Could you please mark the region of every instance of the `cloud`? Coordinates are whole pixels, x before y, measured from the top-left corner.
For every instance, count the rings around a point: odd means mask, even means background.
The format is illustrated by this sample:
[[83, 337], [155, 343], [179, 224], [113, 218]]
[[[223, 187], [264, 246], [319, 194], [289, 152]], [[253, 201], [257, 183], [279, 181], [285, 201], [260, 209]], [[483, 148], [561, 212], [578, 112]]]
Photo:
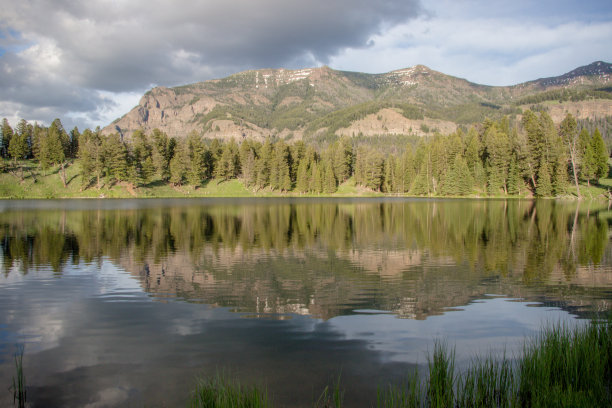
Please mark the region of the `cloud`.
[[442, 72], [480, 83], [491, 85], [510, 85], [539, 78], [563, 74], [579, 66], [603, 59], [607, 61], [612, 60], [612, 52], [609, 46], [609, 40], [612, 36], [612, 24], [608, 22], [568, 22], [551, 25], [546, 21], [535, 21], [527, 19], [481, 16], [444, 15], [433, 18], [419, 18], [409, 23], [396, 26], [387, 32], [372, 38], [374, 45], [369, 49], [347, 49], [331, 59], [331, 65], [340, 69], [348, 69], [367, 72], [383, 72], [422, 63]]
[[91, 0], [86, 2], [33, 0], [4, 4], [0, 24], [0, 115], [9, 116], [14, 112], [3, 110], [17, 106], [23, 114], [53, 115], [68, 111], [74, 112], [113, 111], [113, 102], [101, 92], [140, 93], [153, 85], [169, 86], [194, 82], [222, 76], [242, 70], [265, 67], [302, 67], [327, 63], [331, 57], [347, 47], [358, 48], [366, 47], [371, 36], [419, 15], [422, 9], [418, 0], [387, 0], [380, 2], [365, 0], [316, 0], [306, 1], [268, 0], [234, 0], [230, 3], [211, 1], [138, 0], [124, 1]]
[[125, 112], [119, 109], [135, 105], [143, 92], [155, 85], [173, 86], [221, 77], [247, 69], [270, 68], [300, 68], [327, 64], [339, 69], [370, 72], [384, 72], [417, 64], [424, 64], [443, 72], [488, 84], [509, 84], [544, 76], [556, 75], [599, 59], [612, 60], [610, 48], [612, 10], [607, 1], [594, 1], [576, 5], [568, 0], [518, 1], [477, 0], [428, 2], [426, 10], [419, 0], [310, 0], [233, 0], [229, 2], [181, 0], [94, 0], [83, 2], [64, 0], [4, 1], [0, 22], [0, 116], [50, 122], [55, 117], [68, 117], [81, 126], [105, 125]]

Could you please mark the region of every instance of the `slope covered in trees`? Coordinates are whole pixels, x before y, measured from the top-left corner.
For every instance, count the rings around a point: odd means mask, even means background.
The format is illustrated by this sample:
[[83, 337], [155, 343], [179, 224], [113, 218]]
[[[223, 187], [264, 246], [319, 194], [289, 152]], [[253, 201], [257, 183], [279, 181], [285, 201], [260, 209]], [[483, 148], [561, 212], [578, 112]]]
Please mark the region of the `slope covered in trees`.
[[[522, 122], [513, 124], [507, 117], [497, 121], [488, 119], [467, 130], [417, 139], [388, 151], [363, 139], [346, 137], [320, 144], [307, 143], [301, 140], [289, 144], [281, 139], [269, 138], [262, 142], [246, 138], [239, 140], [206, 139], [192, 131], [186, 138], [174, 138], [157, 129], [149, 134], [137, 130], [129, 141], [116, 133], [105, 135], [98, 129], [66, 132], [58, 118], [48, 128], [21, 121], [14, 131], [5, 119], [2, 124], [2, 154], [5, 159], [2, 170], [11, 172], [24, 181], [23, 160], [30, 158], [37, 162], [41, 171], [55, 167], [64, 187], [68, 182], [79, 183], [81, 191], [122, 183], [133, 189], [161, 183], [176, 187], [190, 186], [196, 190], [214, 178], [219, 182], [238, 179], [254, 193], [269, 192], [303, 194], [332, 194], [349, 179], [365, 189], [390, 194], [425, 196], [538, 196], [545, 197], [566, 195], [570, 184], [574, 184], [578, 197], [580, 193], [579, 182], [594, 183], [608, 174], [608, 152], [598, 127], [591, 131], [582, 126], [569, 114], [558, 128], [545, 112], [537, 113], [528, 110], [523, 113]], [[76, 180], [66, 180], [66, 167], [78, 162], [79, 176]]]

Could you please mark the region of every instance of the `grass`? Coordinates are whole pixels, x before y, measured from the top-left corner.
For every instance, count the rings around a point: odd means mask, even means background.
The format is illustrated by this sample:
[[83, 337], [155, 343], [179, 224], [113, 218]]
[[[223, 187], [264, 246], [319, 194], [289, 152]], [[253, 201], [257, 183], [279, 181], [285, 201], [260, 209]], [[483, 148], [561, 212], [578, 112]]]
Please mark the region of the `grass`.
[[18, 350], [14, 356], [16, 373], [12, 381], [12, 385], [10, 389], [12, 390], [13, 394], [14, 405], [20, 408], [24, 408], [26, 405], [26, 391], [25, 378], [23, 370], [23, 364], [24, 346], [18, 346]]
[[429, 377], [423, 381], [411, 376], [405, 385], [391, 386], [378, 394], [378, 407], [528, 407], [612, 407], [612, 319], [601, 322], [595, 321], [586, 326], [572, 329], [560, 324], [545, 329], [536, 337], [526, 342], [522, 355], [514, 363], [504, 357], [500, 360], [491, 357], [475, 358], [467, 369], [461, 372], [454, 371], [454, 352], [449, 352], [447, 347], [436, 344], [433, 355], [429, 362]]
[[192, 395], [190, 403], [190, 407], [213, 408], [266, 408], [271, 407], [271, 403], [269, 399], [266, 391], [262, 391], [258, 388], [254, 386], [248, 387], [241, 386], [239, 382], [230, 378], [226, 374], [218, 374], [207, 379], [200, 379]]
[[[130, 189], [127, 183], [122, 183], [109, 185], [105, 184], [99, 189], [94, 186], [82, 190], [79, 164], [75, 162], [69, 165], [66, 169], [68, 184], [64, 187], [59, 176], [57, 167], [42, 171], [34, 161], [24, 161], [23, 180], [20, 180], [20, 170], [13, 168], [11, 161], [3, 160], [0, 164], [11, 171], [0, 172], [0, 198], [17, 199], [88, 198], [163, 198], [200, 197], [364, 197], [385, 196], [385, 194], [356, 185], [353, 177], [338, 186], [337, 192], [330, 194], [303, 194], [293, 191], [283, 193], [266, 188], [257, 191], [247, 188], [240, 179], [221, 180], [213, 179], [196, 188], [192, 186], [174, 186], [156, 179], [146, 186]], [[597, 184], [580, 184], [581, 196], [586, 199], [608, 199], [607, 191], [612, 191], [612, 177], [600, 179]], [[570, 184], [565, 197], [577, 197], [576, 188]], [[515, 196], [485, 196], [481, 198], [518, 198]], [[470, 198], [480, 197], [477, 195], [469, 195]]]
[[[455, 355], [444, 343], [435, 343], [434, 350], [428, 361], [428, 374], [424, 379], [415, 371], [403, 383], [379, 388], [376, 401], [377, 408], [491, 407], [612, 407], [612, 318], [602, 321], [595, 321], [577, 328], [570, 328], [560, 323], [542, 330], [538, 336], [526, 341], [522, 354], [515, 361], [505, 358], [497, 359], [492, 356], [474, 358], [467, 368], [462, 371], [455, 369]], [[228, 379], [219, 375], [197, 385], [191, 407], [271, 407], [267, 392], [259, 391], [255, 388], [244, 388]], [[329, 407], [340, 408], [344, 401], [339, 377], [331, 392], [327, 386], [313, 406], [318, 408]]]

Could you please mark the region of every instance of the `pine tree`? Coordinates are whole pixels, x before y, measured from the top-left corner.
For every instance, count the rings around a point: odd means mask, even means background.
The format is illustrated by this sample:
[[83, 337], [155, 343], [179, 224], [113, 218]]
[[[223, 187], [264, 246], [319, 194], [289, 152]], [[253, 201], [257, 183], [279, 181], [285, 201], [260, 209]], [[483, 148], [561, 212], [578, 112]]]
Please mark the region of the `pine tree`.
[[267, 141], [262, 145], [260, 150], [258, 159], [255, 166], [257, 176], [256, 180], [256, 184], [257, 188], [263, 188], [270, 184], [270, 177], [272, 154], [272, 146], [269, 140], [265, 140]]
[[17, 161], [20, 160], [25, 159], [27, 155], [28, 147], [25, 133], [23, 134], [17, 133], [12, 136], [9, 145], [9, 149], [8, 147], [10, 157], [14, 159], [14, 164], [17, 165]]
[[553, 187], [551, 181], [549, 166], [547, 160], [543, 159], [539, 167], [536, 192], [537, 196], [542, 197], [548, 197], [552, 196], [553, 191]]
[[323, 191], [322, 173], [319, 165], [315, 160], [310, 167], [310, 182], [309, 191], [318, 194], [322, 193]]
[[581, 197], [578, 180], [579, 154], [579, 149], [577, 129], [577, 123], [571, 114], [567, 114], [563, 121], [561, 122], [559, 132], [561, 138], [567, 149], [571, 164], [573, 176], [577, 192], [578, 197]]
[[15, 133], [19, 135], [23, 138], [24, 142], [26, 145], [26, 152], [24, 158], [28, 158], [32, 156], [32, 146], [33, 130], [33, 126], [28, 123], [25, 119], [21, 119], [17, 126]]
[[45, 133], [42, 133], [39, 143], [39, 159], [41, 167], [45, 170], [54, 165], [59, 165], [60, 169], [58, 173], [65, 188], [67, 184], [65, 169], [66, 165], [65, 160], [65, 151], [62, 143], [63, 135], [62, 137], [63, 128], [59, 119], [55, 119]]
[[301, 162], [299, 163], [296, 184], [296, 191], [303, 193], [308, 192], [309, 188], [309, 161], [306, 157], [299, 161]]
[[513, 195], [520, 195], [520, 188], [521, 180], [519, 172], [519, 166], [517, 162], [516, 157], [513, 155], [511, 159], [509, 167], [507, 189], [508, 187], [508, 194]]
[[181, 141], [177, 143], [175, 149], [175, 153], [173, 157], [170, 162], [170, 177], [169, 181], [176, 186], [181, 186], [185, 182], [190, 171], [190, 167], [189, 148], [188, 143]]
[[595, 174], [597, 169], [591, 138], [586, 128], [583, 128], [579, 134], [578, 139], [578, 147], [580, 166], [580, 178], [590, 184], [590, 181], [595, 178]]
[[545, 136], [544, 131], [538, 118], [535, 113], [530, 110], [526, 110], [523, 114], [522, 124], [527, 134], [526, 143], [527, 141], [525, 160], [525, 164], [527, 175], [531, 181], [533, 189], [537, 188], [537, 183], [536, 178], [538, 166], [541, 162], [541, 158], [545, 147]]
[[90, 129], [86, 129], [81, 136], [77, 155], [80, 167], [81, 183], [81, 190], [88, 188], [95, 177], [97, 186], [99, 188], [101, 188], [100, 180], [102, 176], [102, 142], [98, 133], [94, 133]]
[[607, 176], [609, 171], [608, 160], [609, 155], [608, 154], [606, 146], [600, 133], [598, 128], [596, 128], [593, 133], [591, 140], [592, 148], [594, 157], [595, 167], [595, 178], [598, 179]]
[[382, 184], [383, 180], [384, 160], [381, 153], [373, 150], [370, 150], [367, 155], [365, 166], [365, 186], [373, 190], [377, 191], [381, 191]]
[[129, 152], [130, 163], [128, 180], [136, 186], [143, 185], [149, 182], [155, 171], [155, 167], [153, 163], [153, 149], [145, 133], [140, 130], [136, 130], [132, 135], [132, 143]]
[[174, 150], [176, 145], [176, 140], [173, 138], [169, 138], [166, 133], [162, 132], [157, 128], [153, 130], [152, 139], [152, 160], [158, 175], [162, 181], [168, 181], [170, 177], [170, 173], [169, 164], [174, 154]]
[[2, 157], [8, 157], [9, 155], [8, 151], [10, 143], [12, 137], [14, 132], [7, 119], [5, 117], [2, 121], [2, 124], [0, 128], [2, 139], [2, 143], [0, 147], [0, 153]]
[[353, 158], [352, 145], [350, 140], [345, 136], [343, 136], [338, 143], [335, 149], [333, 158], [334, 172], [335, 176], [338, 181], [338, 183], [342, 183], [347, 180], [350, 176], [351, 172], [351, 166]]
[[214, 172], [214, 177], [223, 180], [227, 180], [235, 177], [238, 171], [237, 166], [237, 158], [238, 152], [237, 146], [233, 140], [221, 146], [221, 154], [217, 162]]
[[239, 150], [239, 155], [241, 166], [241, 176], [246, 186], [251, 186], [255, 184], [256, 180], [256, 163], [255, 148], [249, 140], [243, 140], [240, 145]]
[[68, 155], [67, 156], [73, 159], [77, 157], [78, 148], [80, 136], [80, 132], [76, 126], [71, 130], [69, 137]]
[[206, 147], [202, 141], [201, 137], [193, 130], [188, 136], [188, 148], [190, 165], [188, 173], [186, 177], [188, 183], [196, 188], [200, 186], [202, 182], [206, 177], [207, 170], [206, 155]]
[[498, 194], [502, 189], [506, 193], [506, 182], [508, 174], [508, 170], [511, 157], [511, 150], [508, 135], [499, 130], [497, 126], [494, 125], [489, 128], [485, 135], [485, 146], [487, 158], [487, 169], [489, 194]]
[[323, 192], [329, 194], [333, 193], [337, 190], [336, 183], [336, 179], [334, 175], [334, 171], [332, 163], [330, 160], [326, 160], [326, 161], [323, 165], [324, 169], [323, 178]]
[[403, 178], [403, 182], [401, 192], [404, 193], [410, 191], [413, 182], [416, 174], [414, 155], [411, 147], [408, 147], [402, 156]]
[[125, 181], [127, 180], [129, 172], [128, 165], [128, 154], [126, 145], [122, 142], [119, 133], [112, 133], [102, 140], [102, 152], [104, 167], [104, 174], [109, 183]]

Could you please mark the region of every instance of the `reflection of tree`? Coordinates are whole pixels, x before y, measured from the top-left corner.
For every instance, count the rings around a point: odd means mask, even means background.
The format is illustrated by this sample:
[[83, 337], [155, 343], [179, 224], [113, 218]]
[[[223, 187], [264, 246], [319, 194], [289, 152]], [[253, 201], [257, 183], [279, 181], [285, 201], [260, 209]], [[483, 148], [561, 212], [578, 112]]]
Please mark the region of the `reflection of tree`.
[[[30, 268], [48, 265], [58, 274], [67, 262], [101, 262], [104, 257], [118, 264], [129, 264], [133, 271], [146, 271], [142, 278], [178, 255], [189, 260], [181, 269], [174, 291], [213, 288], [204, 281], [181, 287], [187, 273], [192, 274], [192, 281], [196, 283], [197, 274], [204, 274], [217, 284], [224, 282], [228, 291], [242, 294], [236, 304], [249, 305], [249, 310], [259, 310], [257, 292], [274, 293], [276, 305], [311, 305], [314, 294], [329, 293], [350, 303], [369, 285], [378, 285], [386, 298], [381, 301], [389, 307], [393, 304], [409, 305], [414, 301], [406, 298], [406, 293], [415, 293], [415, 285], [425, 285], [425, 265], [434, 263], [462, 265], [463, 278], [516, 277], [526, 284], [543, 282], [558, 271], [569, 279], [575, 276], [577, 265], [601, 264], [607, 242], [608, 224], [596, 211], [582, 212], [575, 205], [548, 201], [396, 201], [325, 203], [320, 202], [270, 203], [263, 204], [161, 207], [135, 210], [29, 211], [6, 211], [0, 214], [1, 247], [5, 274], [17, 265], [25, 274]], [[165, 283], [150, 279], [145, 282], [148, 290]], [[339, 313], [331, 303], [326, 313]], [[216, 299], [220, 303], [228, 303], [228, 299]]]

